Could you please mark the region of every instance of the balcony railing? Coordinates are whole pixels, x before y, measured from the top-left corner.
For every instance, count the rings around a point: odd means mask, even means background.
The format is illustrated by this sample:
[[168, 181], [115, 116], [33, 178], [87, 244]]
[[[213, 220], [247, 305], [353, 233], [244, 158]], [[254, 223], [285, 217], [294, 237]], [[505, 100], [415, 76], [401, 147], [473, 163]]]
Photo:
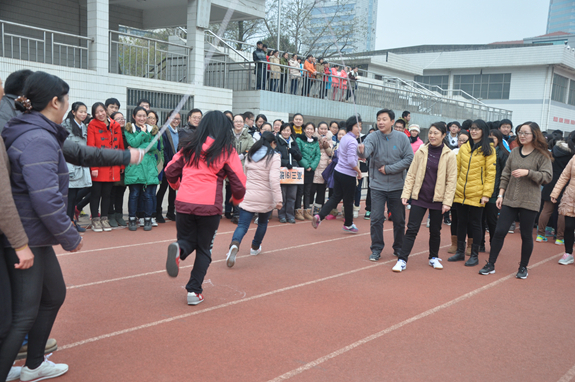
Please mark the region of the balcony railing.
[[[511, 119], [511, 111], [492, 107], [467, 101], [443, 97], [439, 95], [418, 92], [407, 86], [387, 86], [360, 80], [354, 81], [338, 76], [323, 74], [319, 74], [312, 78], [308, 77], [305, 70], [287, 66], [265, 63], [232, 63], [212, 62], [206, 68], [203, 85], [231, 89], [236, 91], [261, 90], [279, 92], [296, 96], [306, 96], [339, 102], [354, 102], [359, 105], [381, 108], [385, 107], [397, 110], [410, 110], [417, 113], [447, 117], [451, 119], [469, 119], [500, 120], [504, 118]], [[280, 71], [271, 70], [273, 66]]]
[[113, 31], [109, 31], [110, 53], [109, 72], [119, 74], [147, 78], [151, 78], [176, 82], [187, 82], [188, 70], [190, 66], [190, 58], [192, 48], [186, 46], [149, 38]]
[[16, 23], [0, 20], [0, 55], [1, 57], [56, 65], [77, 68], [87, 69], [89, 61], [89, 45], [93, 40], [87, 37], [34, 27]]

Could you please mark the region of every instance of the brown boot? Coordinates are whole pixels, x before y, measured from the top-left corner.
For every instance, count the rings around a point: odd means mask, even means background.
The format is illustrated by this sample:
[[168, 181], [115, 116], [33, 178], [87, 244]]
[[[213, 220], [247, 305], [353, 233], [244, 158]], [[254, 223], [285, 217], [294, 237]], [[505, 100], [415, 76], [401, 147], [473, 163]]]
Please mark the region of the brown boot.
[[297, 220], [304, 221], [305, 219], [303, 214], [303, 210], [301, 209], [296, 209], [295, 212], [295, 220]]
[[304, 212], [304, 219], [307, 220], [313, 220], [313, 217], [311, 209], [305, 209]]
[[466, 251], [466, 255], [469, 256], [471, 255], [472, 247], [473, 243], [473, 239], [472, 238], [468, 238]]
[[457, 249], [457, 236], [455, 235], [456, 236], [451, 236], [451, 248], [450, 246], [447, 252], [450, 253], [455, 253]]

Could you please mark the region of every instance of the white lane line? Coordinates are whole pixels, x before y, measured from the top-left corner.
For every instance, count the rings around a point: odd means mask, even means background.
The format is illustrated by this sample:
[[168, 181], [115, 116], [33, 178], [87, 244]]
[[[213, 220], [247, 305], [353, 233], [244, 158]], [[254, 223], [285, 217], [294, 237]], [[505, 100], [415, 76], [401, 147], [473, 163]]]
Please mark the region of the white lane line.
[[[184, 314], [161, 320], [114, 332], [102, 335], [62, 346], [59, 346], [59, 350], [63, 350], [108, 338], [152, 327], [162, 324], [212, 311], [254, 300], [284, 292], [329, 280], [345, 276], [394, 262], [396, 262], [396, 258], [387, 261], [349, 271], [326, 277], [298, 284], [245, 298], [204, 309]], [[426, 250], [417, 253], [411, 254], [410, 257], [416, 256], [422, 254], [430, 252]], [[444, 248], [451, 245], [447, 245], [439, 248]], [[352, 235], [356, 237], [359, 235]]]
[[559, 382], [568, 382], [572, 380], [575, 376], [575, 365], [558, 381]]
[[[362, 345], [366, 344], [402, 327], [450, 307], [460, 302], [468, 299], [484, 291], [492, 288], [515, 276], [515, 272], [484, 286], [467, 293], [457, 298], [443, 304], [437, 306], [376, 333], [362, 339], [325, 356], [319, 358], [307, 364], [288, 372], [269, 381], [270, 382], [277, 382], [284, 381], [315, 367], [327, 361], [350, 351]], [[559, 257], [562, 253], [541, 261], [529, 267], [529, 269], [534, 268], [551, 260]]]

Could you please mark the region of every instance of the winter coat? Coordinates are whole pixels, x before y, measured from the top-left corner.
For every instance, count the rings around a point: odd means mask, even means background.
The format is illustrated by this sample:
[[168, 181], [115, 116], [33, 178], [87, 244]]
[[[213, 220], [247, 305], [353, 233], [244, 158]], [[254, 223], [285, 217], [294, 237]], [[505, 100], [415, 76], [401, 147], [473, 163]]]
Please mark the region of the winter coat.
[[[434, 191], [433, 202], [440, 202], [444, 205], [451, 206], [454, 198], [457, 180], [457, 159], [455, 154], [444, 144], [438, 164], [436, 184]], [[424, 145], [415, 153], [413, 161], [407, 174], [401, 198], [417, 200], [426, 174], [429, 149], [429, 145]]]
[[[176, 212], [181, 213], [202, 216], [210, 216], [221, 215], [224, 200], [223, 193], [224, 178], [228, 179], [232, 192], [232, 201], [236, 206], [244, 199], [246, 180], [237, 152], [233, 151], [229, 154], [222, 154], [208, 167], [205, 161], [200, 159], [197, 166], [193, 165], [186, 165], [182, 150], [175, 155], [170, 163], [166, 166], [165, 171], [166, 178], [172, 188], [178, 190], [175, 203]], [[202, 147], [202, 151], [204, 154], [214, 142], [214, 138], [208, 137]]]
[[318, 63], [317, 65], [316, 63], [316, 72], [317, 70], [316, 78], [319, 79], [323, 77], [325, 65], [326, 64], [322, 64]]
[[339, 72], [340, 80], [340, 88], [345, 89], [347, 89], [348, 85], [347, 87], [347, 73], [343, 69]]
[[[99, 148], [107, 148], [123, 150], [124, 148], [123, 139], [120, 125], [115, 121], [109, 118], [108, 117], [109, 125], [107, 127], [105, 123], [94, 118], [89, 123], [88, 128], [87, 145]], [[91, 170], [98, 170], [98, 174], [96, 177], [92, 176], [92, 181], [105, 182], [115, 182], [120, 180], [120, 171], [123, 166], [108, 166], [106, 167], [92, 167]]]
[[[249, 150], [250, 150], [254, 143], [253, 137], [249, 134], [249, 130], [246, 128], [244, 128], [241, 133], [239, 137], [235, 139], [235, 148], [240, 157], [242, 165], [245, 163], [245, 159]], [[234, 134], [235, 136], [235, 131]]]
[[295, 79], [301, 77], [301, 73], [299, 69], [300, 65], [297, 60], [290, 59], [289, 62], [289, 66], [295, 69], [289, 69], [290, 78]]
[[299, 162], [300, 166], [306, 170], [311, 167], [311, 171], [315, 171], [318, 165], [320, 160], [321, 154], [317, 137], [312, 137], [313, 142], [308, 142], [307, 138], [301, 139], [299, 136], [296, 141], [302, 155], [302, 158]]
[[[554, 160], [552, 163], [553, 171], [553, 176], [552, 181], [544, 186], [542, 190], [542, 201], [550, 201], [550, 195], [563, 171], [573, 156], [569, 147], [567, 143], [563, 141], [558, 141], [552, 150], [552, 153]], [[557, 199], [561, 199], [562, 194], [561, 193]]]
[[572, 157], [562, 172], [553, 189], [550, 196], [559, 199], [560, 194], [564, 192], [560, 202], [558, 211], [560, 215], [575, 217], [575, 182], [570, 182], [575, 176], [575, 157]]
[[505, 167], [509, 154], [506, 150], [502, 150], [498, 147], [496, 147], [496, 171], [494, 187], [493, 193], [489, 202], [491, 203], [495, 203], [498, 195], [499, 195], [501, 176], [502, 172]]
[[334, 142], [332, 139], [332, 135], [331, 131], [328, 131], [326, 136], [327, 140], [327, 144], [325, 147], [321, 143], [321, 137], [316, 133], [319, 141], [320, 151], [321, 154], [319, 163], [316, 168], [314, 176], [313, 183], [320, 184], [326, 183], [322, 175], [323, 171], [326, 169], [330, 162], [333, 154], [333, 150]]
[[[67, 165], [69, 173], [69, 188], [73, 188], [76, 189], [90, 187], [92, 186], [92, 181], [90, 168], [78, 166], [68, 163]], [[87, 128], [85, 124], [81, 122], [81, 127], [73, 120], [69, 119], [65, 119], [61, 125], [70, 133], [66, 139], [75, 142], [79, 145], [83, 146], [87, 146]]]
[[304, 62], [304, 66], [305, 72], [306, 70], [305, 76], [311, 78], [315, 78], [315, 71], [316, 73], [315, 65], [307, 60], [305, 60]]
[[496, 170], [496, 151], [492, 144], [492, 152], [490, 156], [485, 157], [480, 147], [472, 151], [472, 139], [461, 146], [457, 156], [458, 180], [454, 202], [477, 207], [485, 207], [481, 202], [481, 198], [484, 197], [490, 198], [494, 189]]
[[422, 145], [423, 145], [423, 142], [418, 136], [415, 142], [411, 142], [411, 146], [413, 150], [413, 151], [415, 154]]
[[281, 69], [281, 67], [273, 64], [280, 64], [280, 60], [278, 57], [272, 56], [271, 58], [270, 56], [271, 67], [271, 71], [270, 78], [273, 79], [280, 79]]
[[[159, 184], [156, 154], [160, 151], [154, 146], [149, 152], [145, 154], [142, 162], [136, 165], [130, 164], [125, 170], [124, 181], [125, 185], [133, 185], [137, 184], [150, 185], [155, 185]], [[157, 127], [153, 127], [149, 125], [145, 125], [146, 130], [142, 130], [134, 124], [128, 122], [125, 127], [125, 135], [127, 143], [130, 147], [144, 149], [148, 146], [154, 137], [152, 133], [153, 129], [157, 133]]]
[[243, 202], [238, 206], [244, 210], [255, 213], [266, 213], [274, 209], [278, 203], [282, 202], [282, 195], [280, 185], [280, 175], [281, 155], [275, 152], [269, 162], [266, 156], [268, 148], [263, 146], [252, 156], [251, 161], [248, 158], [245, 163], [245, 169], [247, 177], [246, 186], [246, 191]]
[[5, 94], [0, 101], [0, 134], [8, 121], [13, 118], [21, 114], [21, 112], [15, 108], [15, 103], [16, 95], [9, 94]]
[[283, 65], [281, 68], [282, 75], [288, 73], [289, 69], [284, 67], [283, 66], [289, 66], [289, 61], [282, 57], [281, 59], [280, 57], [280, 64]]
[[35, 247], [56, 245], [60, 244], [67, 251], [74, 250], [79, 244], [82, 239], [67, 214], [67, 205], [69, 180], [68, 169], [62, 150], [63, 144], [69, 133], [61, 126], [51, 121], [39, 112], [32, 111], [11, 119], [6, 125], [2, 133], [6, 146], [11, 168], [11, 186], [15, 204], [29, 240], [29, 246]]
[[293, 137], [289, 137], [289, 144], [282, 136], [278, 134], [277, 139], [277, 143], [276, 150], [281, 156], [281, 167], [286, 167], [290, 169], [294, 167], [300, 167], [299, 162], [302, 158], [302, 155], [298, 146]]
[[339, 88], [340, 84], [339, 86], [340, 81], [339, 78], [339, 74], [336, 68], [331, 68], [331, 72], [332, 78], [331, 76], [332, 82], [332, 86], [335, 88]]

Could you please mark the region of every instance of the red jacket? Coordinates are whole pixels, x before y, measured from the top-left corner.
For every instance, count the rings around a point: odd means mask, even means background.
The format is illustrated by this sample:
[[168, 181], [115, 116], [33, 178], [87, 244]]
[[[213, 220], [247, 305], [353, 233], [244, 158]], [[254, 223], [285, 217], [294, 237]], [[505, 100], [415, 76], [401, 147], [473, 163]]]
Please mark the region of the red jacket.
[[[94, 118], [89, 124], [87, 130], [87, 145], [99, 148], [107, 148], [124, 150], [124, 146], [121, 129], [120, 125], [115, 121], [108, 118], [110, 125], [109, 127], [103, 122]], [[92, 176], [92, 181], [105, 182], [113, 182], [120, 181], [120, 170], [124, 168], [124, 166], [110, 166], [108, 167], [91, 167], [91, 170], [98, 170], [98, 176]]]
[[[236, 205], [243, 201], [246, 190], [246, 179], [241, 162], [235, 148], [231, 154], [222, 155], [208, 167], [204, 160], [200, 160], [197, 167], [192, 165], [186, 165], [182, 150], [176, 154], [166, 167], [164, 171], [167, 180], [173, 189], [178, 189], [175, 204], [176, 212], [201, 216], [213, 216], [222, 214], [224, 180], [227, 176], [232, 192], [232, 201]], [[209, 136], [202, 148], [204, 152], [213, 144], [214, 140]]]

